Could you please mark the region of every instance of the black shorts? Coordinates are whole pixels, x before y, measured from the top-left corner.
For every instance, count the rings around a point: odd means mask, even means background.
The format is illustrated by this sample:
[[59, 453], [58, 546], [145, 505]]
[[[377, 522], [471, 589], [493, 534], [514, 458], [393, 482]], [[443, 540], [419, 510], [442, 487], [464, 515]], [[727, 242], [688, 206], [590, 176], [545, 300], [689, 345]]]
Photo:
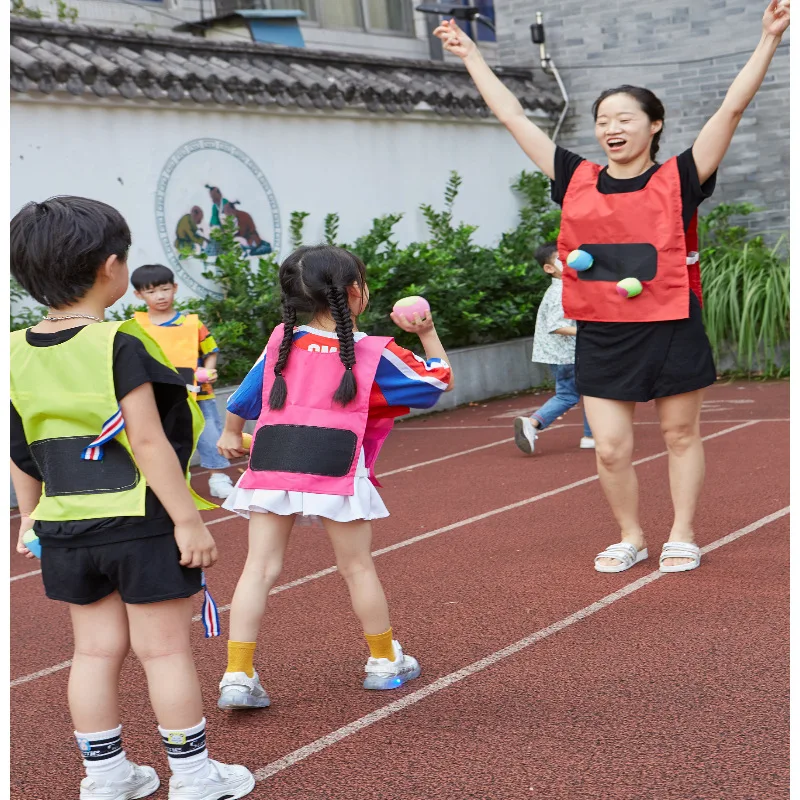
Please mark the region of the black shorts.
[[576, 385], [580, 395], [623, 401], [646, 402], [653, 399], [695, 391], [712, 385], [716, 379], [716, 370], [710, 345], [702, 321], [702, 310], [696, 296], [690, 291], [690, 316], [684, 320], [644, 323], [612, 323], [578, 322], [576, 349]]
[[180, 554], [173, 535], [169, 534], [114, 543], [80, 547], [49, 547], [43, 543], [41, 562], [43, 580], [47, 598], [78, 605], [92, 604], [118, 591], [123, 601], [129, 604], [144, 604], [189, 597], [200, 591], [202, 570], [198, 568], [187, 568], [180, 565]]

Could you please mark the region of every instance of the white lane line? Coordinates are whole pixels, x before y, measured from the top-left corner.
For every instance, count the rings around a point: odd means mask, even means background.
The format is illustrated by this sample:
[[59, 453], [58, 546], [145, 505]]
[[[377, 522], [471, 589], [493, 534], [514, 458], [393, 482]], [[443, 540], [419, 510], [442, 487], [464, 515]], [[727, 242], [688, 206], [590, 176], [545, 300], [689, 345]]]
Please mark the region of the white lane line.
[[71, 665], [72, 661], [71, 659], [61, 663], [44, 669], [34, 673], [16, 679], [10, 682], [11, 688], [49, 675], [67, 668]]
[[[564, 618], [459, 670], [446, 675], [422, 688], [337, 729], [257, 770], [255, 774], [256, 780], [261, 782], [324, 750], [372, 725], [468, 678], [577, 623], [582, 621], [661, 578], [664, 574], [656, 570]], [[789, 514], [791, 507], [787, 506], [702, 548], [701, 552], [706, 553], [728, 544]]]
[[[594, 475], [534, 496], [457, 522], [410, 538], [372, 552], [372, 556], [375, 557], [398, 550], [439, 535], [471, 524], [548, 498], [598, 480], [598, 476]], [[337, 572], [337, 566], [332, 566], [275, 587], [270, 591], [270, 595], [280, 593]], [[711, 439], [751, 426], [754, 422], [749, 422], [702, 437], [704, 441]], [[633, 462], [635, 466], [661, 458], [668, 454], [666, 450]], [[26, 675], [11, 682], [11, 687], [39, 677], [39, 673], [34, 673], [32, 677]], [[70, 666], [71, 660], [48, 669], [43, 673], [47, 675]], [[232, 606], [228, 605], [217, 607], [220, 613], [228, 612]], [[194, 622], [200, 621], [202, 617], [198, 614], [193, 617]], [[238, 516], [232, 515], [218, 521]]]
[[386, 477], [400, 473], [411, 471], [417, 468], [439, 463], [456, 457], [469, 454], [515, 441], [513, 437], [503, 439], [455, 453], [386, 472], [377, 475], [378, 478]]
[[[434, 430], [463, 430], [508, 429], [510, 424], [502, 425], [442, 426], [418, 426], [404, 425], [395, 427], [396, 430], [422, 432]], [[716, 424], [751, 422], [755, 423], [770, 422], [790, 422], [790, 418], [768, 418], [746, 419], [712, 418], [701, 417], [701, 424], [711, 423]], [[543, 432], [568, 427], [583, 427], [583, 423], [560, 423], [551, 425]], [[641, 421], [634, 422], [634, 426], [649, 426], [660, 425], [660, 421]]]
[[41, 574], [41, 569], [13, 576], [10, 578], [10, 582], [13, 582], [30, 577]]

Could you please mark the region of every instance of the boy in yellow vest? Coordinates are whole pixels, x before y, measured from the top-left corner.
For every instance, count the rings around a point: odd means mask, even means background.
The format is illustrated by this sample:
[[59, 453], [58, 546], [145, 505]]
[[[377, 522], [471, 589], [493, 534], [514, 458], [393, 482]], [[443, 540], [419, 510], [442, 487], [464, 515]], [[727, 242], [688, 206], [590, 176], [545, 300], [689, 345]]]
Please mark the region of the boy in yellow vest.
[[119, 212], [104, 203], [77, 197], [59, 197], [25, 206], [10, 222], [11, 273], [36, 300], [49, 307], [47, 316], [30, 329], [11, 333], [11, 471], [22, 517], [17, 552], [32, 557], [22, 538], [32, 528], [39, 538], [43, 581], [47, 597], [69, 603], [75, 645], [68, 690], [69, 706], [86, 773], [80, 787], [80, 799], [145, 798], [161, 785], [155, 770], [126, 760], [118, 707], [118, 682], [123, 661], [131, 647], [144, 666], [152, 705], [171, 768], [169, 800], [215, 800], [220, 797], [241, 798], [252, 791], [255, 779], [245, 767], [224, 765], [208, 758], [201, 693], [190, 644], [193, 596], [202, 590], [202, 570], [215, 563], [218, 550], [197, 509], [211, 507], [187, 486], [188, 467], [203, 421], [196, 403], [158, 345], [134, 321], [104, 322], [104, 311], [122, 297], [127, 289], [130, 230]]
[[197, 445], [202, 467], [211, 471], [209, 489], [211, 496], [226, 499], [234, 489], [231, 479], [223, 470], [230, 466], [230, 462], [218, 452], [216, 444], [222, 433], [222, 426], [212, 386], [217, 377], [216, 368], [218, 349], [216, 342], [197, 315], [178, 312], [174, 307], [177, 285], [172, 271], [166, 266], [154, 264], [139, 267], [130, 275], [136, 297], [147, 304], [148, 312], [137, 312], [134, 318], [161, 346], [179, 372], [185, 376], [188, 385], [195, 386], [195, 369], [202, 367], [209, 371], [209, 381], [203, 382], [197, 388], [196, 399], [205, 419], [205, 427]]

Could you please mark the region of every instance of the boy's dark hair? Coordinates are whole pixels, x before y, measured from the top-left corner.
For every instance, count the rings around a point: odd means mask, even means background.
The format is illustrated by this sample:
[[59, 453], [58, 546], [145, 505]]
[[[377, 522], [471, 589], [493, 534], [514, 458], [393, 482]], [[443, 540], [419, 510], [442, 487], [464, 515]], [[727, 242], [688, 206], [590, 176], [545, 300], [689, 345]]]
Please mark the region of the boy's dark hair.
[[30, 202], [15, 215], [10, 224], [10, 267], [12, 275], [34, 299], [46, 306], [59, 309], [78, 301], [95, 285], [98, 269], [114, 254], [122, 262], [126, 261], [131, 242], [131, 233], [126, 221], [118, 211], [105, 203], [80, 197], [58, 196], [41, 203]]
[[348, 289], [355, 281], [364, 292], [366, 270], [362, 261], [347, 250], [330, 245], [302, 246], [288, 256], [281, 266], [279, 274], [281, 284], [284, 333], [274, 371], [275, 379], [269, 398], [270, 409], [277, 410], [284, 407], [287, 395], [287, 385], [282, 373], [290, 354], [293, 338], [293, 330], [298, 314], [311, 315], [329, 310], [336, 324], [340, 360], [346, 369], [333, 400], [344, 407], [356, 397], [357, 385], [352, 369], [355, 365], [355, 355], [352, 318], [348, 302]]
[[548, 243], [538, 248], [535, 254], [536, 261], [543, 267], [547, 264], [553, 264], [552, 259], [554, 254], [557, 254], [558, 250], [556, 243]]
[[152, 264], [148, 265], [144, 265], [134, 270], [130, 277], [133, 287], [139, 291], [169, 284], [173, 285], [175, 282], [174, 272], [169, 268], [160, 264]]

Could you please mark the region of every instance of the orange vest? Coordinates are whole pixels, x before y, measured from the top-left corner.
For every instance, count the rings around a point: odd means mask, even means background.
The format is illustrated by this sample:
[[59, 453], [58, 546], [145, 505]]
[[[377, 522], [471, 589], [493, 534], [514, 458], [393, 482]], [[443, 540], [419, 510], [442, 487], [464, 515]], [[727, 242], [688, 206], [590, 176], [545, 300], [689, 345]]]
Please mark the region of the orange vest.
[[160, 346], [169, 360], [185, 380], [188, 385], [196, 385], [195, 373], [198, 363], [198, 339], [199, 319], [197, 315], [191, 314], [186, 315], [184, 323], [176, 326], [164, 326], [153, 324], [147, 312], [135, 312], [134, 318]]

